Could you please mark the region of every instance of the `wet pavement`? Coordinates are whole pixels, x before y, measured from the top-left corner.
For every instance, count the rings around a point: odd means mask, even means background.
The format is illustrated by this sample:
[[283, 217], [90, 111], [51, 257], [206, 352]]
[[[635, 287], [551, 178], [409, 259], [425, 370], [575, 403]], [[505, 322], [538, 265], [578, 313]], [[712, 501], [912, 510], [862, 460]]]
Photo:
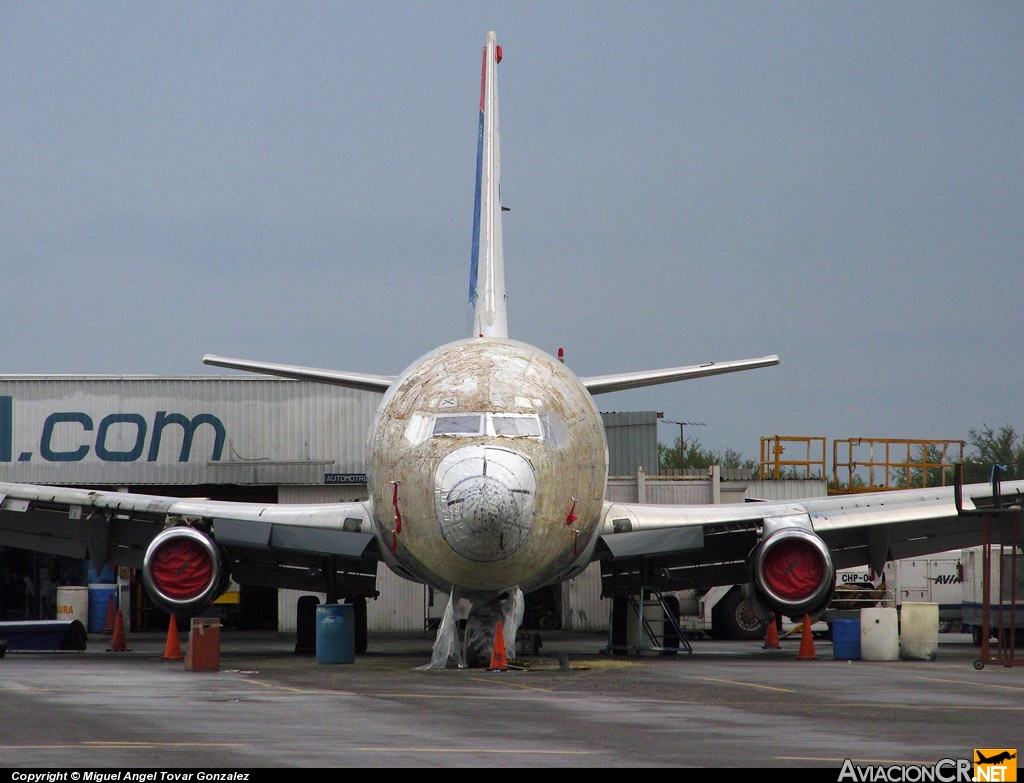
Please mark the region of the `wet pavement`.
[[[762, 642], [693, 641], [693, 654], [607, 655], [605, 634], [542, 632], [540, 650], [526, 649], [507, 671], [420, 669], [430, 661], [432, 636], [422, 633], [371, 633], [368, 651], [350, 663], [318, 663], [315, 655], [297, 654], [295, 634], [220, 630], [214, 671], [191, 671], [181, 659], [166, 660], [167, 634], [128, 634], [125, 651], [110, 652], [111, 637], [91, 634], [86, 652], [37, 653], [11, 652], [0, 661], [0, 765], [10, 768], [252, 770], [274, 767], [789, 767], [841, 768], [846, 758], [857, 764], [934, 764], [942, 759], [972, 758], [973, 748], [1024, 747], [1024, 668], [990, 664], [976, 670], [979, 650], [965, 634], [941, 634], [934, 661], [836, 661], [830, 641], [814, 639], [814, 658], [800, 658], [801, 640], [784, 638], [779, 649], [765, 649]], [[181, 633], [180, 650], [187, 651], [189, 634]]]

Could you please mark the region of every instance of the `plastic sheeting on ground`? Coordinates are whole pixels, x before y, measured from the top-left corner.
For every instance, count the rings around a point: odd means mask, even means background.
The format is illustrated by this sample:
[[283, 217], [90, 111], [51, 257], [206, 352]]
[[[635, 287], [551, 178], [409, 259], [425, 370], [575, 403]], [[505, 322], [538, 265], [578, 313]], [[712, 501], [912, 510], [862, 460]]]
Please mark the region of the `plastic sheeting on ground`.
[[[497, 595], [490, 593], [463, 592], [453, 587], [448, 603], [442, 616], [433, 648], [431, 663], [418, 668], [425, 670], [446, 669], [452, 662], [459, 668], [474, 668], [479, 665], [486, 667], [490, 660], [498, 621], [502, 623], [506, 657], [511, 660], [515, 658], [515, 640], [523, 619], [525, 608], [525, 597], [518, 586]], [[460, 639], [460, 625], [463, 631]]]

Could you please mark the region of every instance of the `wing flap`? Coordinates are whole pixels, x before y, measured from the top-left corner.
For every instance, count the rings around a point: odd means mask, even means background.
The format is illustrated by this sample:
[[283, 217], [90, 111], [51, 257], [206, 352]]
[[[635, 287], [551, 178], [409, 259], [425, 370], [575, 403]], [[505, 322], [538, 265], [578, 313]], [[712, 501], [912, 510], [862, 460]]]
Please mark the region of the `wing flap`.
[[655, 529], [605, 536], [603, 540], [613, 558], [620, 559], [639, 557], [655, 557], [683, 552], [691, 552], [704, 549], [704, 537], [702, 528], [696, 527]]
[[296, 525], [276, 524], [272, 522], [219, 518], [214, 518], [213, 525], [215, 540], [225, 547], [297, 552], [319, 555], [338, 556], [354, 560], [362, 560], [369, 556], [368, 549], [374, 538], [370, 533]]

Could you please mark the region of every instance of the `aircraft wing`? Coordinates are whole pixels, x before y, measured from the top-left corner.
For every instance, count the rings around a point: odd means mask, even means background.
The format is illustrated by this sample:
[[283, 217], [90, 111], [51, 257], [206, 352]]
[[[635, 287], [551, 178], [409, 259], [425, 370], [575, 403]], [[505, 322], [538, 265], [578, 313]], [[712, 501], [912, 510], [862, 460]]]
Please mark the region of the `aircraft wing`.
[[[780, 502], [757, 502], [700, 506], [681, 506], [606, 502], [601, 535], [594, 557], [601, 560], [606, 595], [615, 587], [648, 587], [666, 591], [750, 582], [763, 605], [793, 617], [819, 611], [830, 596], [836, 570], [867, 564], [880, 574], [888, 561], [983, 544], [983, 514], [997, 505], [991, 485], [979, 484], [962, 486], [961, 515], [958, 511], [954, 487], [889, 491]], [[999, 493], [1005, 508], [1008, 499], [1019, 504], [1024, 481], [1003, 482]]]
[[718, 362], [707, 362], [703, 364], [653, 370], [618, 373], [609, 375], [584, 377], [579, 379], [592, 395], [715, 375], [777, 365], [780, 360], [776, 354], [753, 359]]
[[[168, 611], [184, 610], [216, 597], [216, 589], [227, 587], [227, 572], [239, 583], [326, 592], [344, 586], [347, 595], [372, 594], [378, 550], [370, 522], [369, 503], [301, 504], [264, 504], [179, 498], [0, 482], [0, 544], [63, 556], [144, 569], [150, 594]], [[202, 572], [194, 576], [202, 585], [173, 585], [179, 574], [150, 573], [161, 555], [182, 548]], [[161, 592], [170, 596], [167, 607], [160, 600]]]
[[208, 365], [259, 373], [282, 377], [381, 393], [385, 392], [394, 380], [396, 376], [390, 376], [329, 370], [282, 364], [205, 355], [202, 361]]

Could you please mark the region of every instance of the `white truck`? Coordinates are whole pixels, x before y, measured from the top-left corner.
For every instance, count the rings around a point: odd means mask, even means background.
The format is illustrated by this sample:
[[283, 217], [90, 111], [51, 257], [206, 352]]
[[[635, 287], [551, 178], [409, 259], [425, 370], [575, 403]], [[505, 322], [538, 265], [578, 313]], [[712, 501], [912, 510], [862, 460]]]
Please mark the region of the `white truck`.
[[[990, 612], [989, 622], [990, 636], [998, 637], [1000, 618], [1004, 628], [1016, 628], [1018, 639], [1024, 631], [1024, 556], [1019, 549], [1015, 559], [1012, 550], [1000, 550], [1000, 546], [992, 546], [990, 566], [991, 573], [989, 602]], [[980, 646], [983, 636], [984, 579], [984, 546], [963, 550], [962, 616], [961, 621], [963, 631], [972, 633], [974, 643]], [[1012, 603], [1015, 588], [1016, 605]]]

